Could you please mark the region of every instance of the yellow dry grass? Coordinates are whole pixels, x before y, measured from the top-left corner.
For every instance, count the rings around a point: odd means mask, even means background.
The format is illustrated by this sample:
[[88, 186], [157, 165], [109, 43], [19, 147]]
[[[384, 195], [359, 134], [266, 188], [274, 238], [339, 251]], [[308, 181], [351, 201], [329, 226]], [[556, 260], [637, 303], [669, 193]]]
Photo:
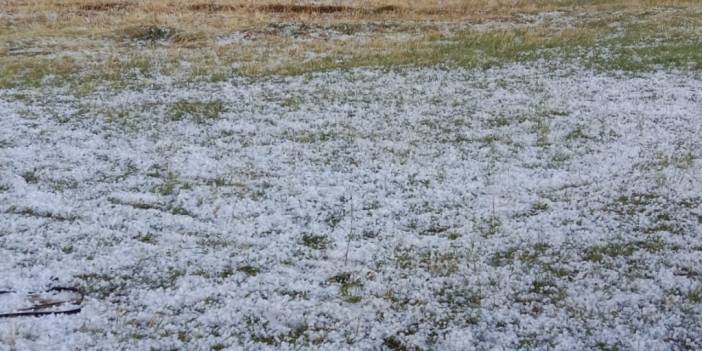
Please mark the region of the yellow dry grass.
[[280, 0], [267, 1], [244, 0], [86, 0], [3, 0], [0, 12], [6, 14], [0, 18], [1, 32], [28, 36], [63, 33], [82, 34], [96, 34], [134, 25], [155, 24], [179, 27], [185, 30], [212, 33], [237, 30], [267, 23], [285, 21], [298, 21], [308, 23], [327, 23], [371, 20], [378, 21], [453, 21], [501, 19], [510, 18], [516, 14], [553, 11], [609, 12], [619, 10], [637, 10], [658, 6], [674, 6], [695, 9], [702, 9], [702, 2], [695, 0], [355, 0], [300, 1]]
[[[0, 76], [0, 86], [11, 86], [20, 78], [39, 86], [47, 76], [78, 76], [88, 74], [96, 81], [109, 80], [120, 81], [135, 69], [147, 73], [155, 67], [162, 74], [189, 74], [217, 79], [233, 74], [290, 73], [367, 65], [432, 64], [453, 60], [469, 65], [486, 53], [496, 59], [511, 60], [533, 48], [581, 45], [592, 46], [597, 38], [605, 38], [614, 31], [609, 24], [645, 15], [648, 25], [659, 23], [661, 32], [674, 32], [685, 23], [687, 36], [693, 36], [702, 21], [702, 0], [350, 0], [258, 0], [0, 0]], [[303, 35], [303, 40], [275, 29], [277, 24], [305, 24], [316, 32], [349, 28], [350, 39], [334, 40]], [[558, 11], [561, 17], [568, 18], [567, 29], [546, 23], [518, 27], [525, 24], [522, 15]], [[507, 26], [484, 34], [476, 33], [461, 34], [466, 23], [501, 23]], [[134, 45], [134, 39], [152, 35], [168, 35], [168, 45], [144, 46]], [[224, 43], [218, 40], [234, 33], [254, 34], [255, 41]], [[462, 35], [453, 46], [437, 45], [438, 42], [456, 41], [455, 34]], [[162, 29], [173, 30], [173, 33], [150, 33]], [[365, 25], [383, 23], [379, 28]], [[74, 80], [82, 84], [83, 78]], [[189, 68], [183, 69], [184, 61]]]

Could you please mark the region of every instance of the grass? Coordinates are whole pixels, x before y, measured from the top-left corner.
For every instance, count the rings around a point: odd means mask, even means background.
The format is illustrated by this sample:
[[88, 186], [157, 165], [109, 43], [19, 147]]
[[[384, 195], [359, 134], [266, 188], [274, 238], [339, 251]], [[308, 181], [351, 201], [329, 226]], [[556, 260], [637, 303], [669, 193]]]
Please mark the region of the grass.
[[164, 179], [162, 184], [155, 189], [155, 193], [160, 194], [158, 195], [166, 196], [174, 194], [179, 183], [179, 181], [176, 175], [170, 172]]
[[[68, 85], [77, 96], [89, 95], [96, 87], [105, 84], [120, 87], [135, 85], [161, 75], [193, 80], [222, 81], [233, 75], [261, 76], [274, 74], [295, 75], [310, 72], [371, 66], [391, 68], [404, 65], [423, 66], [441, 65], [484, 69], [512, 62], [555, 58], [579, 62], [598, 70], [637, 72], [665, 67], [692, 70], [702, 70], [701, 38], [697, 30], [702, 23], [702, 4], [695, 1], [649, 1], [645, 0], [585, 1], [553, 0], [527, 1], [445, 1], [440, 5], [430, 1], [365, 1], [362, 8], [353, 3], [322, 5], [230, 1], [199, 3], [176, 1], [114, 2], [41, 0], [28, 3], [10, 0], [4, 11], [10, 15], [0, 18], [0, 84], [0, 88], [60, 86]], [[538, 11], [562, 11], [562, 17], [586, 11], [590, 17], [583, 19], [571, 18], [568, 27], [545, 22], [527, 26], [520, 22], [518, 15]], [[484, 29], [463, 29], [466, 22], [487, 22], [500, 20], [513, 25]], [[297, 40], [310, 32], [326, 35], [337, 32], [350, 37], [336, 40]], [[254, 36], [256, 41], [217, 44], [218, 39], [234, 33]], [[185, 103], [175, 107], [175, 118], [183, 115], [176, 110], [204, 107]], [[292, 99], [281, 105], [295, 111], [298, 102]], [[63, 55], [62, 52], [105, 53], [100, 55]], [[443, 30], [435, 24], [438, 19], [448, 25]], [[377, 23], [385, 23], [382, 30], [376, 30]], [[379, 7], [393, 10], [376, 11]]]
[[23, 173], [21, 175], [24, 180], [29, 184], [36, 184], [39, 182], [39, 178], [35, 171], [33, 170], [31, 171], [27, 171]]
[[358, 303], [362, 301], [362, 297], [357, 293], [360, 293], [363, 285], [359, 277], [355, 274], [348, 272], [344, 272], [333, 276], [328, 279], [328, 282], [333, 283], [339, 284], [339, 290], [341, 297], [344, 302], [353, 304]]
[[194, 100], [180, 100], [174, 103], [170, 108], [167, 114], [169, 118], [174, 121], [178, 121], [186, 119], [190, 119], [200, 123], [218, 119], [225, 110], [224, 103], [220, 100], [213, 100], [200, 101]]
[[138, 26], [126, 28], [123, 31], [126, 39], [139, 41], [150, 42], [165, 41], [175, 36], [177, 32], [176, 28], [154, 25], [141, 25], [143, 26]]
[[687, 293], [687, 299], [691, 302], [697, 304], [701, 302], [702, 302], [702, 288], [696, 288]]
[[306, 234], [302, 236], [301, 241], [303, 245], [315, 250], [324, 250], [330, 245], [330, 241], [326, 235]]
[[249, 276], [256, 276], [260, 271], [261, 270], [257, 267], [249, 265], [244, 265], [237, 268], [237, 272], [241, 272]]
[[405, 248], [397, 247], [394, 259], [397, 268], [410, 271], [417, 270], [422, 270], [437, 276], [449, 276], [459, 271], [459, 264], [460, 258], [455, 252], [445, 252], [437, 250], [430, 250], [418, 252], [411, 248]]
[[481, 217], [474, 220], [474, 225], [473, 229], [481, 235], [482, 237], [487, 238], [492, 237], [499, 233], [502, 229], [502, 220], [497, 216], [492, 215], [487, 217]]
[[606, 260], [621, 257], [629, 257], [639, 250], [650, 252], [656, 252], [661, 251], [664, 247], [664, 243], [657, 240], [646, 240], [648, 241], [630, 242], [613, 242], [600, 245], [596, 245], [589, 248], [583, 253], [583, 259], [594, 263], [600, 263]]

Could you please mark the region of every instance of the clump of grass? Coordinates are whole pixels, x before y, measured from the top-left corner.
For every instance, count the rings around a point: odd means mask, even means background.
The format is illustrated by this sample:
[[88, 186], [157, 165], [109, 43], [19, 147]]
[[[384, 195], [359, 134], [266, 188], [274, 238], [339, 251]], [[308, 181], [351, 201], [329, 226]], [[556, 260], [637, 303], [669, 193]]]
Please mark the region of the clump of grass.
[[224, 177], [219, 176], [221, 177], [216, 177], [212, 179], [207, 180], [207, 185], [216, 187], [220, 187], [224, 186], [231, 185], [231, 181]]
[[659, 202], [659, 195], [652, 193], [634, 193], [627, 195], [622, 195], [616, 198], [612, 204], [608, 209], [621, 215], [634, 215], [645, 212], [649, 208]]
[[357, 303], [362, 300], [362, 296], [356, 294], [363, 285], [360, 280], [358, 276], [349, 272], [343, 272], [332, 277], [327, 280], [331, 282], [340, 284], [340, 293], [343, 301], [350, 303]]
[[481, 217], [474, 220], [473, 227], [475, 231], [479, 233], [482, 237], [487, 238], [491, 237], [501, 232], [503, 226], [502, 221], [499, 216], [491, 215], [487, 217]]
[[669, 167], [673, 167], [684, 170], [689, 169], [694, 165], [695, 161], [698, 157], [693, 151], [689, 150], [682, 150], [674, 154], [657, 153], [656, 156], [655, 165], [658, 170], [662, 170]]
[[234, 273], [235, 271], [232, 266], [227, 265], [219, 274], [219, 277], [225, 279], [231, 277]]
[[628, 257], [633, 255], [636, 251], [641, 250], [649, 252], [657, 252], [662, 250], [665, 245], [662, 241], [656, 240], [646, 240], [648, 241], [632, 242], [623, 242], [625, 243], [616, 242], [593, 246], [587, 249], [583, 254], [583, 259], [596, 263], [603, 262], [606, 258]]
[[585, 131], [583, 126], [577, 126], [570, 132], [565, 136], [565, 140], [568, 141], [585, 140], [592, 139], [592, 137], [588, 135]]
[[401, 340], [401, 339], [394, 335], [392, 335], [383, 339], [383, 347], [384, 347], [390, 350], [397, 351], [405, 351], [412, 350], [414, 349], [410, 347]]
[[249, 276], [256, 276], [260, 271], [261, 270], [257, 267], [249, 265], [244, 265], [237, 268], [237, 272], [241, 272]]
[[12, 56], [4, 57], [0, 54], [0, 89], [5, 88], [25, 87], [36, 88], [42, 87], [51, 84], [58, 85], [72, 81], [76, 74], [80, 69], [79, 63], [74, 58], [60, 57], [53, 58], [37, 57], [14, 57]]
[[147, 25], [143, 26], [138, 26], [125, 28], [123, 31], [124, 36], [128, 39], [137, 41], [150, 42], [164, 41], [169, 39], [175, 35], [178, 31], [174, 28], [165, 26]]
[[123, 108], [112, 108], [103, 110], [104, 117], [107, 123], [112, 125], [112, 124], [126, 128], [135, 128], [134, 121], [130, 119], [130, 115], [128, 110]]
[[155, 236], [151, 233], [147, 233], [137, 237], [137, 240], [144, 243], [150, 244], [154, 244], [156, 241], [156, 240]]
[[535, 122], [535, 130], [537, 138], [536, 143], [537, 146], [544, 147], [550, 145], [550, 135], [551, 129], [549, 120], [546, 116], [540, 115]]
[[330, 245], [330, 241], [326, 235], [304, 234], [302, 237], [302, 244], [312, 249], [321, 250], [326, 249]]
[[541, 295], [547, 297], [553, 301], [561, 300], [564, 296], [565, 292], [560, 288], [552, 281], [548, 279], [535, 279], [532, 283], [529, 289], [529, 292]]
[[22, 173], [22, 177], [25, 181], [26, 183], [31, 184], [35, 184], [39, 182], [39, 178], [35, 171], [31, 170], [32, 171], [27, 171]]
[[48, 218], [53, 219], [59, 221], [74, 221], [80, 218], [78, 215], [67, 213], [61, 213], [57, 212], [36, 210], [32, 208], [28, 207], [22, 207], [10, 206], [4, 213], [12, 214], [28, 216], [40, 218]]
[[612, 243], [610, 244], [594, 246], [586, 250], [583, 257], [585, 260], [597, 263], [601, 262], [607, 257], [626, 257], [630, 256], [635, 252], [635, 248], [631, 245], [626, 244], [622, 243]]
[[694, 303], [698, 303], [702, 302], [702, 288], [696, 288], [698, 289], [694, 289], [687, 293], [686, 297], [690, 302]]
[[174, 194], [179, 181], [176, 175], [170, 172], [164, 180], [162, 184], [155, 189], [155, 192], [161, 195], [166, 196]]
[[301, 102], [299, 98], [295, 97], [288, 97], [281, 102], [281, 106], [289, 110], [290, 111], [295, 111], [299, 109], [300, 107]]
[[515, 217], [527, 217], [539, 215], [541, 213], [549, 210], [550, 209], [550, 205], [546, 202], [542, 201], [538, 201], [531, 205], [529, 209], [523, 212], [516, 214]]
[[491, 265], [496, 266], [504, 266], [512, 263], [517, 257], [517, 253], [518, 249], [514, 247], [507, 249], [503, 251], [497, 251], [490, 260]]
[[180, 100], [174, 103], [168, 111], [167, 115], [171, 120], [176, 121], [187, 119], [191, 119], [199, 123], [218, 119], [225, 110], [224, 102], [220, 100], [217, 99], [206, 101], [190, 100]]
[[331, 130], [325, 130], [321, 131], [303, 131], [290, 136], [293, 141], [306, 144], [321, 143], [328, 142], [346, 137], [347, 135], [339, 133], [335, 131]]
[[455, 252], [443, 252], [436, 250], [431, 250], [419, 252], [412, 248], [397, 248], [395, 256], [395, 261], [398, 267], [402, 269], [421, 269], [439, 276], [449, 276], [459, 270], [459, 258]]
[[512, 122], [512, 120], [506, 116], [502, 115], [499, 115], [494, 118], [487, 121], [487, 126], [490, 128], [499, 128], [509, 126]]

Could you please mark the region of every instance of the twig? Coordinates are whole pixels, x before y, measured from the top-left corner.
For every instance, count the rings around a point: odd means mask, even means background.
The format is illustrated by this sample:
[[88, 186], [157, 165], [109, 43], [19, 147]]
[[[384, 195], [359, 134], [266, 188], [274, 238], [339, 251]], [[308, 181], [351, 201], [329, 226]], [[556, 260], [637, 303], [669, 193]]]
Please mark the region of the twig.
[[[35, 317], [49, 315], [56, 315], [63, 314], [67, 315], [80, 313], [82, 309], [81, 305], [84, 298], [83, 294], [79, 289], [68, 287], [53, 287], [46, 290], [45, 292], [60, 292], [67, 291], [76, 294], [76, 298], [71, 300], [47, 303], [35, 305], [27, 308], [20, 309], [16, 312], [4, 313], [0, 313], [0, 318], [9, 318], [31, 316]], [[51, 311], [38, 311], [40, 310], [49, 307], [57, 306], [66, 304], [71, 304], [80, 305], [77, 307], [63, 310]], [[14, 293], [14, 291], [8, 290], [1, 290], [0, 294], [7, 294]]]

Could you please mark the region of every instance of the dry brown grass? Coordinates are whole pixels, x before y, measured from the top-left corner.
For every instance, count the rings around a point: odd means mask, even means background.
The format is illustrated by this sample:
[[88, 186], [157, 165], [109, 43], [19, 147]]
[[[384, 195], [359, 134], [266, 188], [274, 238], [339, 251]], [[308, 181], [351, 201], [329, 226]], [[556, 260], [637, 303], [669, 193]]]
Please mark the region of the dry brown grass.
[[598, 12], [618, 10], [634, 10], [656, 6], [701, 7], [700, 1], [694, 0], [433, 0], [363, 0], [359, 1], [343, 0], [331, 0], [319, 2], [280, 0], [275, 1], [229, 0], [212, 1], [208, 0], [185, 1], [179, 0], [5, 0], [1, 10], [12, 19], [12, 26], [4, 25], [3, 32], [8, 31], [18, 32], [26, 29], [37, 30], [41, 28], [56, 30], [102, 31], [121, 26], [141, 25], [152, 23], [167, 25], [177, 25], [184, 29], [197, 29], [213, 31], [233, 30], [258, 24], [285, 21], [304, 21], [310, 23], [365, 20], [444, 21], [479, 20], [509, 18], [519, 13], [529, 13], [551, 11], [583, 11]]
[[503, 20], [513, 19], [516, 14], [551, 11], [605, 13], [620, 10], [638, 10], [659, 6], [674, 6], [700, 10], [702, 2], [697, 0], [403, 0], [344, 0], [310, 1], [270, 0], [266, 1], [246, 0], [197, 0], [193, 1], [175, 0], [0, 0], [0, 40], [34, 39], [40, 37], [105, 35], [125, 28], [147, 25], [157, 25], [177, 28], [184, 31], [217, 34], [258, 27], [271, 23], [288, 22], [301, 22], [314, 24], [347, 23], [369, 21], [453, 22]]
[[[686, 22], [690, 34], [702, 21], [702, 0], [360, 0], [295, 1], [285, 0], [256, 1], [249, 0], [0, 0], [0, 75], [0, 85], [9, 85], [20, 76], [36, 85], [41, 85], [42, 77], [61, 74], [68, 76], [89, 68], [93, 70], [90, 76], [118, 81], [133, 64], [146, 73], [155, 65], [164, 74], [179, 73], [180, 62], [190, 62], [190, 74], [214, 78], [230, 76], [233, 71], [246, 74], [277, 73], [295, 73], [315, 70], [381, 64], [434, 64], [451, 60], [470, 65], [481, 60], [478, 55], [488, 55], [507, 60], [517, 59], [517, 53], [541, 47], [561, 47], [575, 45], [593, 45], [596, 38], [607, 37], [608, 24], [645, 15], [649, 23], [660, 23], [662, 31], [674, 30]], [[453, 40], [453, 35], [460, 34], [468, 23], [502, 23], [507, 27], [484, 35], [469, 32], [460, 42], [465, 48], [435, 44]], [[547, 23], [525, 25], [522, 15], [558, 11], [570, 20], [567, 30]], [[217, 41], [233, 33], [253, 39], [225, 44]], [[166, 38], [167, 44], [155, 47], [135, 45], [136, 41], [147, 41]], [[329, 30], [351, 34], [345, 40], [338, 40], [324, 35]], [[291, 36], [281, 24], [301, 24], [300, 33]]]

